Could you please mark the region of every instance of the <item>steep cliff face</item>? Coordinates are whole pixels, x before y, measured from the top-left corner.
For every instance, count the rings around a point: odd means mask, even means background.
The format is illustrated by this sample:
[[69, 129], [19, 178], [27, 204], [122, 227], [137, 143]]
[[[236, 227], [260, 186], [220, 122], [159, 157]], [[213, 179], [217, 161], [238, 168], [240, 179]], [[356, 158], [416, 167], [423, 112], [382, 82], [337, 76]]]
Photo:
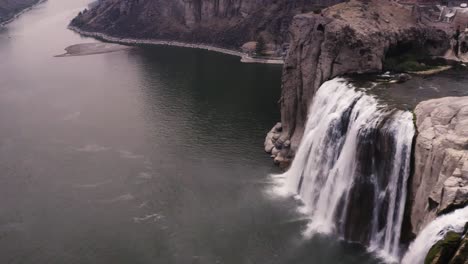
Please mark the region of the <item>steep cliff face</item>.
[[[422, 48], [434, 54], [441, 54], [449, 49], [449, 42], [445, 32], [420, 26], [412, 14], [411, 8], [404, 7], [394, 2], [381, 0], [367, 1], [352, 0], [323, 10], [321, 14], [312, 13], [297, 15], [294, 19], [290, 30], [291, 34], [291, 46], [284, 66], [281, 103], [281, 113], [282, 131], [281, 136], [275, 143], [276, 148], [283, 149], [283, 142], [289, 142], [293, 153], [296, 150], [302, 137], [305, 121], [308, 114], [308, 108], [315, 93], [322, 83], [334, 77], [346, 74], [381, 71], [383, 67], [383, 62], [390, 49], [396, 53], [403, 51], [409, 47]], [[282, 156], [279, 160], [288, 159]]]
[[449, 97], [421, 102], [415, 110], [418, 132], [415, 149], [415, 164], [414, 173], [411, 185], [411, 221], [413, 233], [417, 234], [424, 226], [438, 215], [446, 213], [465, 206], [468, 202], [468, 97]]
[[39, 2], [41, 0], [0, 0], [0, 24], [13, 18], [15, 15], [19, 13], [23, 10]]
[[86, 31], [91, 31], [105, 33], [110, 35], [137, 38], [151, 38], [167, 40], [174, 40], [208, 44], [237, 49], [243, 44], [249, 41], [256, 40], [260, 35], [269, 43], [282, 44], [286, 41], [288, 29], [294, 15], [299, 13], [311, 11], [325, 5], [335, 4], [341, 0], [299, 0], [295, 1], [281, 0], [100, 0], [97, 5], [80, 15], [72, 21], [71, 25]]

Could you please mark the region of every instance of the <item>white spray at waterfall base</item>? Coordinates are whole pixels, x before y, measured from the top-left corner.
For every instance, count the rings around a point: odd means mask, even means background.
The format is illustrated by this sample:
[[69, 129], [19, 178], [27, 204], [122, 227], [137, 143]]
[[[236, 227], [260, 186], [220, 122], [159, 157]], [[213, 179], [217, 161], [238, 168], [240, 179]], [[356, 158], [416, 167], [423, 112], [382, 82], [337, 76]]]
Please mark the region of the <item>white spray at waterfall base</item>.
[[422, 264], [431, 247], [440, 240], [444, 238], [447, 233], [451, 231], [458, 232], [462, 232], [466, 223], [468, 222], [468, 207], [457, 210], [449, 214], [441, 216], [437, 218], [426, 226], [411, 244], [402, 260], [402, 264]]
[[317, 92], [309, 110], [309, 116], [301, 143], [290, 169], [282, 175], [275, 177], [283, 181], [278, 191], [282, 194], [298, 195], [304, 205], [302, 211], [311, 217], [306, 234], [322, 233], [327, 234], [335, 234], [347, 240], [359, 242], [378, 252], [391, 261], [399, 259], [400, 237], [406, 194], [406, 187], [410, 169], [411, 144], [415, 131], [411, 113], [398, 110], [391, 110], [379, 105], [376, 99], [356, 89], [344, 79], [337, 78], [323, 84]]

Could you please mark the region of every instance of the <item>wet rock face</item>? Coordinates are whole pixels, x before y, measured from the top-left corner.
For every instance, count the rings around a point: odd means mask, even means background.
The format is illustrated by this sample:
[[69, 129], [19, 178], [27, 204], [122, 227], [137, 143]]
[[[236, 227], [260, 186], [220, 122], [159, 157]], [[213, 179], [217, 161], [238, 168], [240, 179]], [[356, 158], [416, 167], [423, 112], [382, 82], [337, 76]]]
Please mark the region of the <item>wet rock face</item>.
[[23, 10], [39, 2], [39, 0], [0, 0], [0, 24], [11, 19], [17, 14]]
[[468, 221], [466, 226], [465, 224], [465, 229], [462, 233], [450, 232], [447, 233], [444, 238], [433, 245], [426, 256], [424, 263], [427, 264], [463, 264], [468, 263], [468, 238], [467, 233]]
[[454, 232], [450, 232], [446, 234], [444, 239], [439, 241], [433, 246], [432, 246], [425, 259], [424, 264], [439, 264], [454, 263], [450, 261], [457, 251], [459, 247], [462, 240], [462, 235]]
[[468, 237], [465, 231], [465, 235], [458, 248], [451, 260], [450, 264], [463, 264], [468, 263]]
[[84, 30], [105, 33], [113, 36], [137, 38], [151, 38], [217, 45], [218, 46], [239, 49], [245, 42], [257, 40], [260, 35], [269, 43], [282, 44], [286, 42], [288, 29], [294, 15], [316, 9], [320, 6], [335, 4], [342, 0], [298, 0], [294, 1], [284, 0], [101, 0], [96, 6], [78, 16], [72, 21], [72, 25]]
[[345, 74], [381, 71], [386, 54], [391, 47], [407, 43], [424, 48], [434, 54], [442, 54], [449, 49], [449, 41], [445, 32], [423, 27], [417, 24], [416, 18], [411, 14], [411, 10], [391, 1], [376, 0], [372, 1], [362, 1], [352, 0], [326, 9], [320, 14], [311, 13], [298, 15], [294, 18], [290, 31], [291, 38], [290, 49], [284, 65], [281, 104], [281, 119], [283, 130], [280, 141], [291, 139], [292, 150], [297, 149], [303, 133], [305, 122], [308, 114], [308, 109], [316, 91], [325, 81]]
[[416, 139], [415, 152], [414, 173], [411, 185], [411, 217], [412, 231], [416, 234], [430, 221], [438, 215], [444, 214], [464, 206], [468, 203], [468, 97], [449, 97], [422, 102], [416, 107], [415, 112], [417, 123], [418, 135]]

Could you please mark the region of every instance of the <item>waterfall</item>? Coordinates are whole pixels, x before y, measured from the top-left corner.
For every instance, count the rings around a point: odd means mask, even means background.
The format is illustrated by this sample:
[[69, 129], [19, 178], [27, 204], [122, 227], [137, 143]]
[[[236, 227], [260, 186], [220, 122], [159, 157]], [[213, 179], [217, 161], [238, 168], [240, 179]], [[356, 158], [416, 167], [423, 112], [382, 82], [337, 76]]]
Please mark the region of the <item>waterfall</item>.
[[468, 220], [468, 207], [459, 209], [449, 214], [438, 217], [424, 228], [417, 237], [411, 244], [407, 252], [402, 260], [402, 264], [410, 264], [423, 263], [426, 256], [430, 249], [435, 243], [444, 238], [448, 231], [462, 232]]
[[309, 110], [309, 115], [302, 141], [290, 169], [280, 177], [283, 181], [282, 191], [295, 194], [301, 199], [304, 205], [304, 210], [310, 217], [307, 233], [312, 234], [316, 233], [335, 234], [347, 240], [361, 243], [393, 260], [398, 259], [399, 254], [400, 236], [406, 197], [406, 187], [410, 169], [411, 146], [414, 133], [412, 113], [398, 110], [390, 110], [384, 106], [380, 106], [375, 98], [357, 90], [344, 79], [339, 78], [324, 83], [317, 92]]

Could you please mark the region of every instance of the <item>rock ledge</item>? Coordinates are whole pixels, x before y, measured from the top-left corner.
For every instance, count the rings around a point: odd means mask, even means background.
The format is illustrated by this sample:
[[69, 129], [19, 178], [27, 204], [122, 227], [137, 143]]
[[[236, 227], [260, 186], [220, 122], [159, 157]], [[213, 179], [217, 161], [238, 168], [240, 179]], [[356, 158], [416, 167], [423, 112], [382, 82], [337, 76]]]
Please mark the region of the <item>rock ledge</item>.
[[410, 189], [411, 218], [412, 230], [415, 235], [430, 221], [438, 215], [444, 214], [465, 206], [468, 202], [468, 97], [448, 97], [421, 102], [415, 109], [416, 122], [418, 131], [414, 153], [414, 173]]

